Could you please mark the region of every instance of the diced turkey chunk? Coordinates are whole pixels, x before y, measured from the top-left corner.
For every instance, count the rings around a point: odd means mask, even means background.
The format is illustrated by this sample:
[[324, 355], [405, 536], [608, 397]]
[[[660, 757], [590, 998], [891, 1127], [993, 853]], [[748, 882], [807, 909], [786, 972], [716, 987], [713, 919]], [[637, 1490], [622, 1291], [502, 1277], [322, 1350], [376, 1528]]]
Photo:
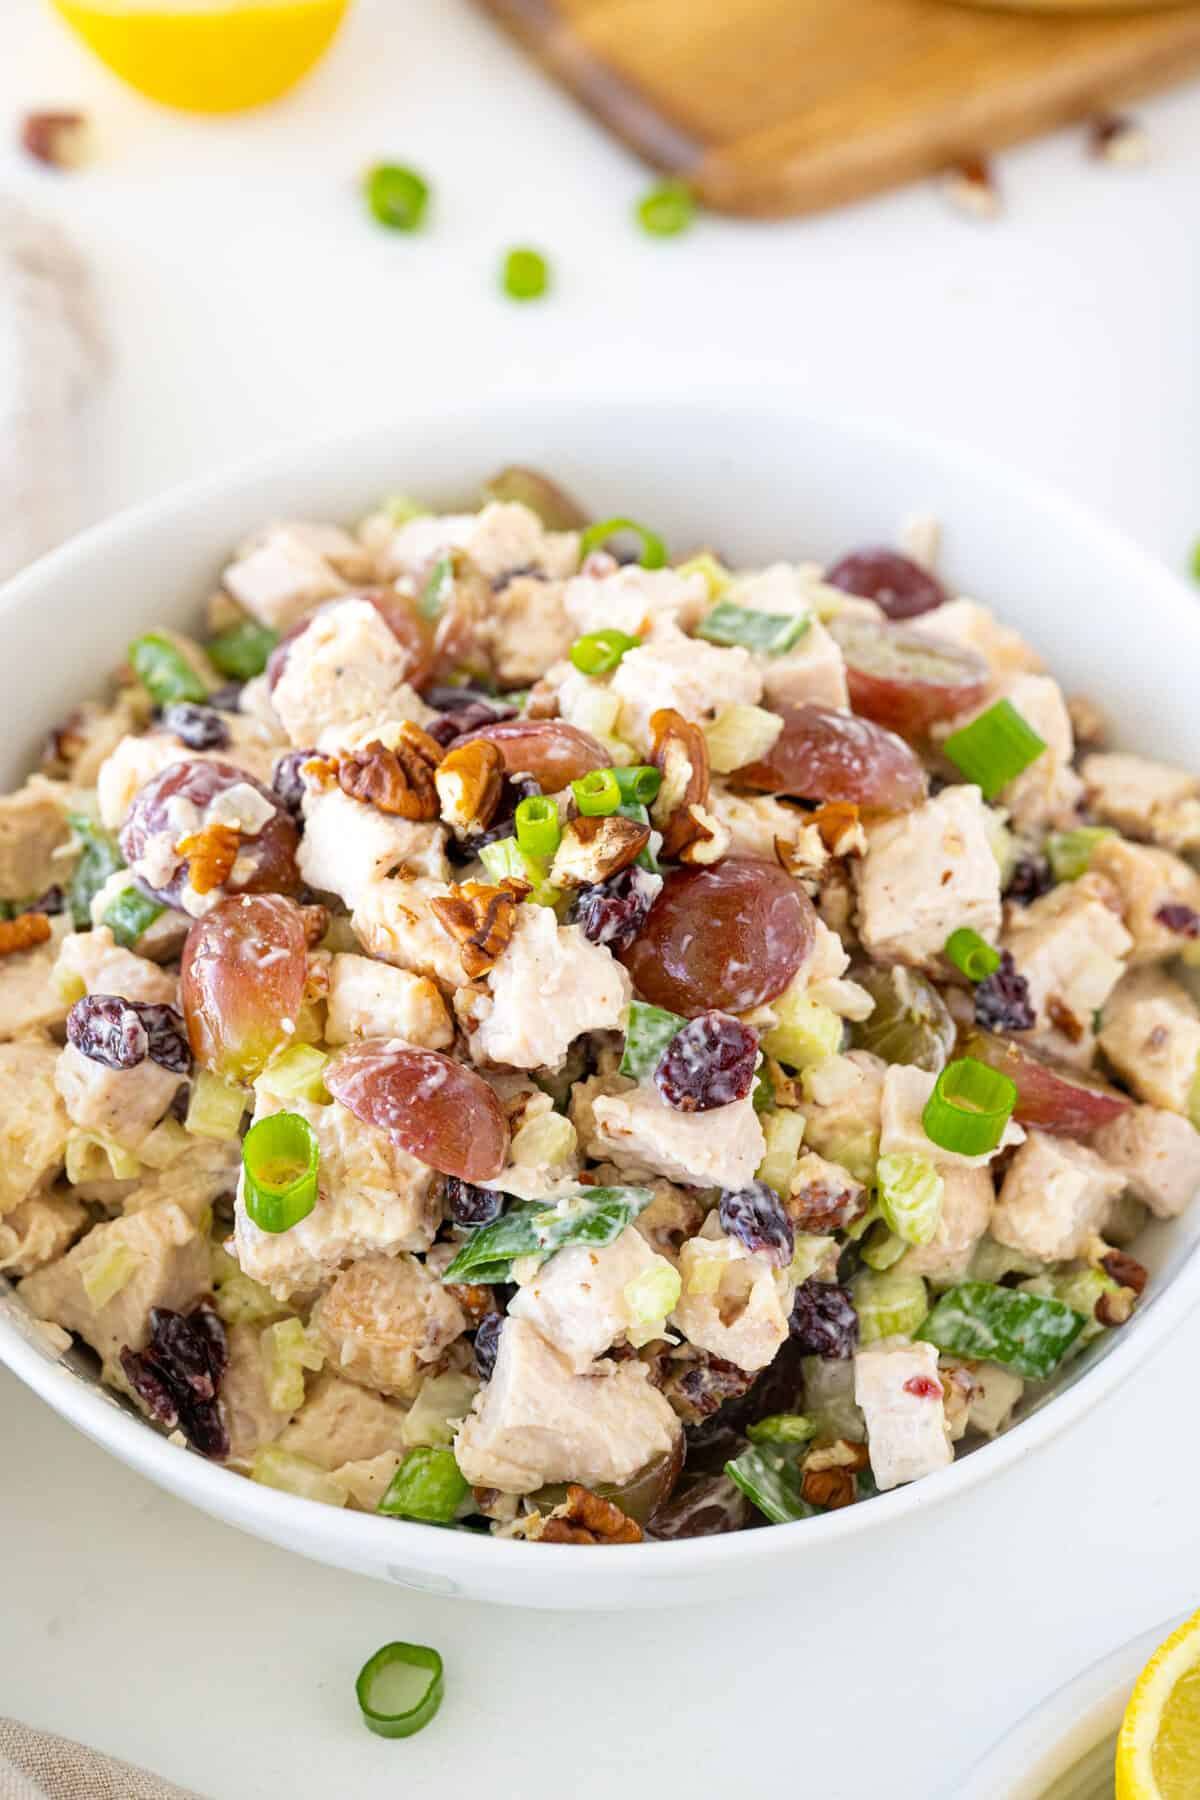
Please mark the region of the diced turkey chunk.
[[494, 1372], [457, 1435], [455, 1453], [461, 1472], [472, 1485], [496, 1488], [505, 1493], [529, 1493], [551, 1482], [574, 1481], [593, 1488], [600, 1482], [622, 1483], [677, 1444], [681, 1428], [667, 1400], [649, 1383], [647, 1367], [638, 1361], [601, 1361], [581, 1375], [526, 1319], [509, 1317], [502, 1327]]
[[612, 1244], [603, 1248], [567, 1247], [554, 1254], [522, 1287], [508, 1307], [509, 1317], [525, 1318], [565, 1357], [576, 1373], [582, 1373], [635, 1323], [624, 1292], [629, 1282], [651, 1269], [665, 1264], [633, 1226], [628, 1226]]
[[672, 568], [649, 570], [632, 563], [601, 576], [580, 575], [567, 582], [563, 604], [574, 637], [613, 627], [645, 641], [674, 626], [686, 632], [694, 628], [708, 607], [708, 584], [700, 572], [684, 575]]
[[65, 776], [77, 787], [94, 787], [100, 766], [124, 736], [138, 729], [142, 716], [133, 690], [125, 689], [111, 705], [89, 700], [74, 709], [50, 734], [45, 755], [48, 773]]
[[35, 774], [15, 793], [0, 796], [0, 899], [34, 899], [61, 878], [70, 865], [70, 858], [55, 854], [66, 849], [72, 835], [65, 816], [72, 790], [65, 785]]
[[1104, 1005], [1098, 1039], [1102, 1051], [1122, 1079], [1140, 1099], [1174, 1112], [1189, 1114], [1200, 1057], [1200, 1011], [1188, 990], [1156, 967], [1136, 969], [1123, 978]]
[[352, 798], [335, 788], [319, 791], [308, 787], [303, 798], [304, 830], [297, 859], [302, 879], [315, 891], [336, 894], [351, 911], [358, 905], [370, 883], [402, 870], [444, 882], [449, 872], [445, 854], [446, 832], [440, 824], [409, 821]]
[[953, 1457], [945, 1413], [943, 1384], [938, 1374], [937, 1353], [934, 1345], [887, 1338], [855, 1354], [855, 1400], [865, 1416], [871, 1469], [879, 1489], [886, 1490], [923, 1477], [951, 1464]]
[[940, 1169], [944, 1184], [941, 1212], [935, 1236], [928, 1244], [911, 1249], [905, 1254], [904, 1272], [923, 1275], [939, 1283], [964, 1279], [973, 1251], [988, 1229], [995, 1197], [992, 1175], [987, 1168], [974, 1169], [947, 1166]]
[[61, 916], [50, 919], [51, 937], [43, 943], [25, 951], [12, 953], [0, 959], [0, 1039], [10, 1039], [30, 1032], [62, 1025], [69, 1007], [53, 980], [60, 946], [70, 929], [70, 918]]
[[429, 977], [450, 991], [463, 985], [465, 978], [459, 946], [441, 925], [429, 907], [432, 899], [448, 895], [447, 883], [420, 877], [381, 879], [368, 884], [352, 914], [352, 929], [370, 955], [417, 975]]
[[222, 714], [231, 742], [214, 750], [195, 751], [173, 733], [156, 731], [123, 738], [103, 763], [97, 777], [97, 804], [103, 826], [114, 831], [122, 824], [139, 789], [162, 770], [181, 760], [218, 761], [241, 769], [269, 787], [282, 744], [278, 736], [254, 720], [236, 715]]
[[350, 1508], [374, 1514], [377, 1509], [408, 1450], [389, 1450], [371, 1458], [359, 1459], [342, 1464], [330, 1472], [333, 1480], [346, 1490]]
[[313, 1331], [326, 1353], [330, 1370], [348, 1380], [397, 1398], [414, 1399], [426, 1375], [434, 1372], [445, 1351], [466, 1329], [466, 1317], [452, 1293], [431, 1276], [417, 1259], [405, 1254], [394, 1257], [378, 1255], [361, 1258], [342, 1272], [318, 1301], [310, 1318]]
[[1093, 1134], [1092, 1147], [1112, 1167], [1122, 1173], [1130, 1193], [1160, 1218], [1178, 1217], [1200, 1191], [1200, 1133], [1182, 1115], [1150, 1105], [1135, 1105]]
[[[62, 1258], [22, 1281], [17, 1291], [34, 1314], [81, 1336], [101, 1357], [107, 1382], [126, 1388], [119, 1353], [124, 1346], [140, 1352], [149, 1338], [149, 1311], [156, 1307], [188, 1314], [210, 1290], [210, 1260], [207, 1240], [178, 1206], [168, 1203], [95, 1227]], [[128, 1280], [102, 1305], [94, 1306], [85, 1286], [85, 1276], [109, 1262], [119, 1269], [122, 1258], [127, 1260]]]
[[[208, 1215], [217, 1201], [232, 1198], [236, 1191], [242, 1164], [240, 1141], [193, 1138], [187, 1151], [167, 1167], [151, 1171], [147, 1166], [137, 1181], [105, 1183], [113, 1192], [112, 1201], [106, 1201], [100, 1184], [90, 1184], [86, 1196], [105, 1204], [117, 1204], [127, 1215], [170, 1200], [198, 1223]], [[139, 1148], [148, 1155], [149, 1144]]]
[[527, 687], [542, 678], [548, 668], [566, 657], [578, 633], [563, 607], [564, 584], [520, 574], [507, 582], [493, 598], [479, 632], [480, 643], [491, 662], [495, 676], [502, 688]]
[[61, 1168], [70, 1124], [55, 1084], [55, 1071], [59, 1055], [58, 1046], [38, 1034], [0, 1045], [0, 1219], [48, 1183]]
[[1171, 850], [1186, 851], [1200, 848], [1200, 776], [1148, 758], [1121, 752], [1106, 752], [1087, 755], [1081, 767], [1087, 805], [1098, 817], [1134, 839], [1153, 842]]
[[811, 1072], [804, 1091], [805, 1142], [825, 1158], [844, 1167], [860, 1182], [872, 1182], [880, 1145], [880, 1131], [884, 1081], [888, 1065], [870, 1053], [857, 1050], [832, 1059]]
[[487, 977], [489, 995], [478, 1000], [470, 1043], [471, 1055], [476, 1062], [525, 1069], [561, 1067], [571, 1043], [582, 1033], [620, 1028], [632, 994], [629, 976], [605, 946], [590, 943], [578, 925], [560, 926], [552, 909], [525, 903], [518, 908], [515, 934]]
[[593, 1103], [594, 1134], [588, 1148], [592, 1156], [609, 1161], [627, 1173], [647, 1173], [689, 1186], [740, 1189], [750, 1182], [765, 1153], [765, 1139], [750, 1097], [707, 1111], [687, 1113], [667, 1105], [652, 1086], [640, 1086], [622, 1094], [597, 1097]]
[[655, 711], [666, 708], [677, 710], [685, 719], [703, 725], [725, 706], [735, 703], [758, 704], [763, 692], [762, 678], [749, 651], [739, 647], [721, 648], [666, 627], [652, 641], [626, 653], [611, 680], [611, 690], [622, 702], [620, 721], [621, 735], [642, 750], [648, 750], [653, 739], [649, 721]]
[[7, 1214], [0, 1223], [0, 1271], [17, 1278], [26, 1276], [62, 1255], [87, 1224], [88, 1215], [84, 1206], [68, 1194], [53, 1192], [34, 1196]]
[[339, 527], [299, 522], [282, 522], [268, 526], [240, 547], [236, 560], [225, 569], [223, 587], [257, 621], [278, 630], [286, 630], [318, 605], [346, 591], [347, 581], [369, 581], [372, 563], [359, 544]]
[[220, 1411], [229, 1439], [228, 1464], [246, 1469], [258, 1450], [275, 1441], [288, 1423], [290, 1415], [273, 1407], [268, 1396], [265, 1378], [261, 1328], [246, 1324], [226, 1325], [228, 1360], [220, 1385]]
[[305, 1405], [278, 1437], [279, 1447], [331, 1471], [347, 1462], [367, 1460], [389, 1451], [403, 1453], [406, 1448], [402, 1433], [406, 1409], [393, 1400], [339, 1377], [327, 1367], [311, 1384]]
[[254, 1121], [282, 1109], [301, 1114], [316, 1131], [320, 1152], [319, 1197], [313, 1210], [291, 1230], [278, 1234], [263, 1232], [249, 1218], [240, 1188], [235, 1213], [236, 1257], [243, 1271], [282, 1299], [326, 1282], [345, 1261], [376, 1252], [417, 1251], [429, 1248], [440, 1220], [440, 1204], [435, 1194], [433, 1171], [404, 1152], [383, 1132], [360, 1121], [338, 1102], [323, 1107], [300, 1099], [283, 1100], [260, 1091]]
[[997, 1242], [1045, 1261], [1062, 1261], [1083, 1255], [1091, 1237], [1101, 1230], [1111, 1206], [1125, 1186], [1124, 1174], [1112, 1168], [1091, 1149], [1062, 1137], [1032, 1131], [1006, 1171], [989, 1228]]
[[681, 1246], [679, 1264], [683, 1290], [670, 1321], [691, 1344], [750, 1372], [768, 1367], [786, 1340], [795, 1291], [786, 1274], [717, 1227], [706, 1225], [704, 1232]]
[[958, 598], [928, 613], [907, 621], [908, 626], [977, 653], [983, 657], [996, 679], [1019, 673], [1041, 673], [1045, 666], [1042, 660], [1017, 632], [999, 623], [990, 609], [970, 599]]
[[634, 1227], [646, 1240], [653, 1250], [677, 1267], [681, 1246], [698, 1231], [703, 1222], [704, 1210], [699, 1200], [691, 1193], [660, 1178], [650, 1183], [654, 1198], [634, 1222]]
[[364, 599], [346, 599], [323, 608], [288, 648], [285, 664], [271, 694], [272, 704], [294, 746], [312, 748], [334, 728], [404, 719], [424, 720], [430, 715], [406, 682], [412, 665], [411, 652], [399, 642], [377, 609]]
[[115, 1069], [86, 1057], [69, 1042], [62, 1050], [55, 1073], [55, 1082], [72, 1123], [84, 1131], [93, 1132], [133, 1151], [166, 1113], [180, 1084], [180, 1075], [165, 1069], [148, 1057], [131, 1069]]
[[1010, 1119], [995, 1150], [982, 1155], [972, 1156], [945, 1148], [933, 1142], [925, 1133], [922, 1115], [935, 1087], [936, 1075], [912, 1065], [889, 1065], [883, 1081], [879, 1149], [881, 1154], [914, 1154], [924, 1157], [942, 1171], [955, 1168], [970, 1170], [984, 1169], [992, 1158], [1008, 1147], [1021, 1144], [1025, 1136], [1023, 1128]]
[[756, 659], [764, 684], [764, 705], [769, 708], [810, 703], [841, 710], [848, 709], [849, 700], [845, 663], [837, 642], [814, 616], [804, 633], [790, 649], [776, 655], [758, 654]]
[[1069, 825], [1073, 820], [1083, 785], [1073, 767], [1074, 745], [1073, 729], [1066, 702], [1057, 681], [1047, 675], [1025, 673], [1005, 676], [995, 684], [982, 704], [949, 721], [944, 734], [962, 728], [1001, 699], [1007, 700], [1026, 723], [1041, 738], [1046, 748], [1022, 771], [1001, 789], [994, 803], [1007, 809], [1016, 826], [1030, 828], [1055, 824]]
[[537, 514], [522, 504], [496, 502], [475, 513], [452, 515], [421, 515], [396, 528], [378, 551], [378, 564], [387, 576], [422, 577], [435, 560], [453, 550], [461, 550], [486, 579], [497, 584], [505, 577], [533, 570], [548, 577], [565, 578], [578, 567], [578, 535], [573, 532], [547, 532]]
[[343, 1044], [357, 1037], [399, 1038], [417, 1047], [443, 1050], [453, 1042], [454, 1029], [442, 995], [432, 980], [366, 957], [341, 952], [332, 957], [325, 1036], [328, 1044]]
[[989, 840], [986, 811], [978, 787], [955, 784], [910, 812], [870, 828], [866, 854], [855, 864], [859, 932], [871, 956], [917, 966], [935, 962], [951, 932], [962, 927], [973, 928], [989, 941], [994, 940], [1001, 923], [1000, 871]]
[[88, 994], [111, 994], [133, 1001], [174, 1005], [177, 1000], [177, 980], [174, 976], [147, 959], [117, 945], [109, 927], [100, 926], [64, 937], [58, 956], [55, 978], [66, 992], [78, 987]]
[[1089, 1047], [1093, 1012], [1102, 1007], [1124, 972], [1124, 960], [1133, 942], [1121, 919], [1115, 889], [1102, 877], [1089, 873], [1072, 882], [1060, 884], [1027, 907], [1012, 909], [1002, 940], [1026, 982], [1040, 1040], [1066, 1057]]
[[1185, 913], [1176, 915], [1177, 921], [1192, 913], [1200, 925], [1200, 872], [1171, 851], [1135, 843], [1119, 836], [1097, 842], [1089, 861], [1089, 872], [1109, 881], [1119, 895], [1123, 920], [1134, 942], [1129, 957], [1131, 967], [1175, 956], [1189, 941], [1184, 930], [1172, 929], [1159, 915], [1164, 907], [1182, 907]]

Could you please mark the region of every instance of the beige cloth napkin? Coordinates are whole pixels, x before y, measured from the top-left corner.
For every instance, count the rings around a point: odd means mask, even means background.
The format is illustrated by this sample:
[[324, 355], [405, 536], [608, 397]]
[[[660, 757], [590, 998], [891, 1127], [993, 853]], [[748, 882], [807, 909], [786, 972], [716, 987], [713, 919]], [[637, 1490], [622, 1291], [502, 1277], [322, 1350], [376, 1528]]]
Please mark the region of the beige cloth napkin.
[[202, 1796], [177, 1787], [148, 1772], [93, 1751], [70, 1740], [30, 1728], [10, 1719], [0, 1717], [0, 1800], [203, 1800]]

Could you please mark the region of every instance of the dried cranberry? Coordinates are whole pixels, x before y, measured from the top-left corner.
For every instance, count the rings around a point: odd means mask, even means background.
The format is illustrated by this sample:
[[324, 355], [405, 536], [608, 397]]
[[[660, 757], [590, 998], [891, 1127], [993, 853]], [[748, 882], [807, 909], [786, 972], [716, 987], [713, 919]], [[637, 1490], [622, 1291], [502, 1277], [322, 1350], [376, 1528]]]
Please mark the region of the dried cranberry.
[[272, 787], [275, 797], [298, 824], [302, 817], [302, 804], [305, 786], [301, 773], [302, 766], [318, 753], [312, 750], [299, 750], [282, 755], [275, 765], [272, 778]]
[[824, 579], [827, 584], [858, 597], [870, 599], [880, 606], [890, 620], [903, 620], [933, 611], [947, 601], [947, 594], [939, 581], [926, 569], [908, 557], [887, 548], [871, 548], [847, 554], [825, 572]]
[[779, 1267], [787, 1267], [794, 1254], [794, 1230], [777, 1193], [764, 1182], [757, 1181], [742, 1190], [722, 1192], [719, 1204], [719, 1219], [723, 1230], [740, 1241], [751, 1252], [763, 1255], [766, 1260]]
[[593, 943], [606, 945], [616, 954], [628, 948], [637, 936], [662, 887], [662, 878], [634, 865], [601, 883], [584, 887], [579, 892], [571, 915], [582, 927], [585, 936]]
[[806, 1352], [828, 1360], [843, 1360], [852, 1356], [858, 1344], [859, 1324], [849, 1291], [844, 1287], [809, 1277], [796, 1291], [790, 1322], [791, 1335]]
[[463, 685], [434, 684], [425, 690], [423, 697], [428, 705], [442, 713], [452, 713], [470, 705], [488, 710], [492, 719], [516, 716], [517, 708], [479, 688]]
[[711, 1415], [696, 1425], [685, 1425], [688, 1468], [719, 1468], [743, 1446], [746, 1429], [762, 1418], [781, 1412], [803, 1411], [803, 1350], [790, 1336], [767, 1368], [757, 1375], [743, 1371], [746, 1390], [729, 1398]]
[[491, 1379], [498, 1352], [500, 1335], [504, 1322], [504, 1315], [490, 1312], [481, 1322], [475, 1335], [474, 1348], [477, 1367], [483, 1382]]
[[516, 717], [518, 708], [473, 689], [436, 686], [429, 690], [424, 697], [443, 716], [427, 725], [428, 734], [444, 747], [448, 747], [457, 737], [485, 726]]
[[146, 1030], [148, 1038], [148, 1053], [151, 1060], [168, 1071], [184, 1076], [189, 1075], [191, 1068], [191, 1055], [184, 1021], [181, 1013], [170, 1005], [135, 1002], [134, 1006]]
[[31, 913], [40, 913], [50, 916], [56, 916], [62, 913], [66, 903], [63, 889], [56, 884], [47, 888], [44, 893], [24, 906], [17, 908], [13, 916], [20, 916]]
[[1048, 861], [1045, 857], [1037, 855], [1027, 855], [1018, 860], [1003, 895], [1004, 900], [1026, 906], [1049, 891], [1054, 885], [1054, 877]]
[[445, 1185], [445, 1199], [447, 1214], [452, 1223], [461, 1227], [475, 1227], [491, 1223], [504, 1212], [507, 1197], [502, 1193], [482, 1188], [457, 1177], [447, 1177]]
[[1036, 1015], [1030, 1000], [1027, 980], [1017, 971], [1011, 951], [1003, 950], [1000, 965], [993, 974], [977, 984], [974, 991], [975, 1020], [983, 1029], [993, 1031], [1022, 1031], [1034, 1028]]
[[128, 1001], [119, 996], [95, 994], [82, 998], [73, 1005], [67, 1019], [67, 1038], [79, 1053], [104, 1066], [118, 1070], [132, 1070], [148, 1057], [166, 1069], [185, 1076], [190, 1070], [191, 1059], [183, 1018], [175, 1008], [161, 1004]]
[[712, 1110], [745, 1098], [752, 1086], [758, 1054], [757, 1034], [734, 1017], [713, 1009], [690, 1020], [669, 1043], [654, 1072], [655, 1086], [665, 1102], [677, 1110], [688, 1112]]
[[126, 1377], [153, 1417], [169, 1429], [179, 1426], [193, 1446], [208, 1456], [222, 1457], [228, 1453], [228, 1438], [218, 1406], [219, 1387], [229, 1359], [223, 1323], [212, 1308], [203, 1305], [187, 1316], [163, 1308], [150, 1309], [150, 1341], [140, 1354], [126, 1347], [121, 1352], [121, 1361]]
[[232, 737], [225, 721], [214, 707], [188, 702], [179, 702], [166, 707], [162, 714], [162, 725], [191, 749], [202, 750], [228, 747]]
[[750, 1503], [729, 1477], [722, 1472], [700, 1477], [655, 1510], [645, 1527], [647, 1537], [654, 1540], [667, 1541], [733, 1532], [742, 1529], [749, 1521], [751, 1510]]
[[1183, 903], [1167, 903], [1157, 909], [1154, 916], [1157, 922], [1161, 924], [1168, 930], [1190, 939], [1194, 939], [1200, 936], [1200, 913]]

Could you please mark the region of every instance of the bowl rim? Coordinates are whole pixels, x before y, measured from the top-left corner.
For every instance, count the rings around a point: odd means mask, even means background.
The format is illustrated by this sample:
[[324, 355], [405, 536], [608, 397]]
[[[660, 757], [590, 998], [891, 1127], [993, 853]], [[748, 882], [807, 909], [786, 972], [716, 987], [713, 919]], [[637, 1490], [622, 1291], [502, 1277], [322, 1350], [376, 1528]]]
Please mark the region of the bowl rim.
[[[541, 1545], [465, 1532], [433, 1531], [425, 1524], [339, 1509], [271, 1489], [172, 1443], [99, 1386], [74, 1374], [28, 1334], [0, 1312], [0, 1360], [69, 1422], [161, 1487], [271, 1541], [279, 1529], [312, 1543], [311, 1554], [358, 1567], [406, 1562], [412, 1572], [453, 1573], [466, 1583], [485, 1570], [512, 1572], [547, 1553]], [[1174, 1277], [1063, 1392], [1047, 1396], [1019, 1423], [932, 1476], [873, 1498], [869, 1506], [846, 1508], [788, 1525], [653, 1544], [653, 1565], [649, 1545], [609, 1546], [597, 1565], [584, 1546], [554, 1545], [555, 1553], [570, 1557], [570, 1580], [657, 1573], [669, 1578], [730, 1565], [747, 1565], [838, 1544], [961, 1495], [1071, 1427], [1121, 1385], [1162, 1343], [1200, 1296], [1200, 1241], [1196, 1242]], [[1195, 618], [1195, 602], [1179, 577], [1115, 526], [1078, 501], [974, 448], [873, 415], [830, 415], [814, 410], [795, 387], [782, 382], [767, 396], [730, 383], [708, 383], [702, 396], [683, 396], [670, 383], [640, 384], [634, 395], [589, 382], [537, 397], [538, 411], [575, 419], [587, 406], [631, 415], [663, 408], [694, 415], [708, 429], [720, 418], [805, 426], [899, 456], [953, 464], [1005, 506], [1079, 529], [1155, 598], [1168, 626], [1172, 614]], [[465, 447], [482, 414], [519, 410], [529, 397], [501, 389], [474, 402], [428, 406], [397, 421], [361, 425], [270, 448], [140, 501], [79, 533], [0, 586], [0, 617], [64, 586], [100, 553], [119, 551], [259, 482], [310, 481], [315, 470], [421, 432], [422, 412], [442, 431], [462, 427]]]

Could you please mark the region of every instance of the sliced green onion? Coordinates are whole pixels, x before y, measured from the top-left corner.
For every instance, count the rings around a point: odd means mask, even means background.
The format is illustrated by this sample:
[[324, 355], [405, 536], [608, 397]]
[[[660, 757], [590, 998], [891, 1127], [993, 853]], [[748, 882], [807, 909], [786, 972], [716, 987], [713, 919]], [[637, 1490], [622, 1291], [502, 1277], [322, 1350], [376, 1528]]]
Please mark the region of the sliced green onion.
[[454, 583], [454, 567], [452, 558], [447, 556], [439, 559], [432, 568], [417, 603], [418, 610], [425, 619], [435, 621], [441, 614]]
[[639, 560], [642, 567], [655, 570], [666, 566], [667, 554], [664, 540], [650, 529], [629, 518], [618, 517], [592, 524], [581, 534], [579, 548], [581, 562], [593, 551], [605, 546], [611, 538], [623, 532], [631, 532], [641, 538], [642, 550]]
[[273, 1235], [289, 1230], [311, 1213], [317, 1202], [319, 1151], [315, 1131], [301, 1115], [284, 1111], [266, 1116], [251, 1127], [243, 1143], [244, 1199], [247, 1213], [255, 1225]]
[[1076, 880], [1087, 871], [1094, 851], [1100, 842], [1118, 835], [1110, 827], [1079, 827], [1068, 831], [1049, 833], [1045, 843], [1046, 854], [1055, 880], [1059, 882]]
[[622, 802], [648, 806], [655, 800], [661, 787], [662, 777], [660, 770], [651, 765], [635, 765], [630, 767], [616, 767], [613, 771], [620, 793]]
[[102, 923], [110, 929], [116, 943], [127, 949], [134, 948], [142, 935], [166, 909], [161, 903], [145, 895], [132, 885], [119, 893], [105, 910]]
[[921, 1326], [920, 1336], [948, 1353], [1002, 1364], [1029, 1379], [1046, 1380], [1086, 1325], [1085, 1317], [1058, 1299], [980, 1282], [967, 1282], [943, 1294]]
[[233, 680], [248, 681], [263, 673], [271, 652], [279, 641], [279, 632], [246, 618], [218, 634], [205, 646], [208, 657], [220, 673]]
[[945, 1185], [943, 1178], [926, 1158], [914, 1154], [894, 1153], [879, 1157], [876, 1170], [880, 1211], [886, 1226], [906, 1244], [920, 1246], [928, 1244], [935, 1236], [940, 1218]]
[[607, 816], [617, 812], [622, 802], [622, 794], [613, 768], [592, 771], [571, 783], [572, 791], [580, 814], [584, 816]]
[[176, 644], [163, 634], [147, 634], [133, 641], [128, 650], [128, 659], [138, 678], [157, 706], [164, 707], [179, 702], [203, 702], [209, 697], [207, 686]]
[[126, 866], [115, 836], [83, 813], [69, 813], [66, 818], [81, 847], [68, 892], [68, 903], [76, 930], [88, 930], [92, 927], [91, 901], [116, 871]]
[[973, 982], [981, 981], [999, 969], [1001, 960], [1000, 953], [985, 941], [979, 933], [970, 928], [959, 928], [950, 934], [945, 943], [944, 953], [948, 960]]
[[653, 1074], [667, 1046], [687, 1022], [683, 1017], [667, 1010], [633, 1000], [630, 1007], [625, 1036], [625, 1043], [619, 1073], [639, 1081], [647, 1079]]
[[762, 1443], [782, 1445], [804, 1443], [816, 1436], [818, 1428], [816, 1421], [803, 1414], [790, 1414], [783, 1413], [770, 1415], [746, 1427], [746, 1436], [753, 1443]]
[[695, 635], [720, 645], [736, 645], [771, 656], [779, 655], [790, 649], [810, 629], [810, 614], [777, 614], [753, 610], [728, 601], [719, 601], [698, 625]]
[[480, 849], [479, 860], [494, 882], [498, 883], [507, 878], [532, 882], [544, 880], [545, 872], [539, 863], [531, 869], [530, 861], [515, 836], [493, 841]]
[[577, 638], [571, 646], [570, 658], [575, 668], [585, 675], [594, 676], [608, 673], [617, 667], [625, 655], [640, 644], [639, 638], [614, 628], [604, 628]]
[[1002, 789], [1045, 751], [1046, 745], [1008, 700], [1002, 699], [944, 741], [943, 750], [968, 781], [976, 783], [987, 800], [993, 800]]
[[949, 1062], [939, 1074], [922, 1116], [926, 1136], [942, 1149], [968, 1156], [988, 1155], [999, 1145], [1016, 1103], [1017, 1090], [1010, 1077], [969, 1056]]
[[405, 1517], [432, 1523], [448, 1524], [452, 1521], [471, 1488], [459, 1469], [451, 1450], [445, 1448], [421, 1447], [408, 1454], [397, 1470], [377, 1508], [378, 1512], [393, 1517]]
[[434, 1718], [442, 1702], [444, 1691], [443, 1660], [437, 1651], [429, 1647], [396, 1641], [381, 1648], [364, 1665], [356, 1680], [356, 1694], [363, 1721], [371, 1731], [383, 1737], [398, 1738], [415, 1734]]
[[510, 299], [526, 301], [542, 297], [550, 285], [550, 271], [546, 258], [533, 248], [519, 247], [507, 251], [502, 265], [501, 284], [504, 292]]
[[773, 1524], [789, 1523], [814, 1516], [816, 1509], [803, 1499], [801, 1488], [802, 1475], [794, 1459], [779, 1445], [763, 1444], [744, 1451], [724, 1466], [724, 1472], [760, 1512]]
[[662, 237], [678, 235], [689, 229], [694, 220], [696, 208], [693, 194], [687, 184], [678, 180], [671, 180], [658, 185], [643, 195], [636, 205], [636, 218], [642, 229], [651, 235]]
[[531, 796], [521, 801], [517, 806], [514, 817], [518, 848], [528, 856], [546, 859], [553, 858], [562, 836], [557, 808], [553, 799], [545, 796]]
[[381, 162], [368, 169], [364, 178], [363, 191], [368, 209], [377, 222], [389, 229], [412, 232], [419, 228], [426, 212], [430, 190], [425, 180], [413, 168]]
[[514, 1261], [530, 1255], [542, 1260], [569, 1244], [601, 1249], [614, 1241], [650, 1202], [652, 1195], [648, 1187], [584, 1187], [551, 1206], [538, 1203], [513, 1205], [498, 1219], [473, 1231], [441, 1278], [444, 1283], [489, 1283], [509, 1280]]

